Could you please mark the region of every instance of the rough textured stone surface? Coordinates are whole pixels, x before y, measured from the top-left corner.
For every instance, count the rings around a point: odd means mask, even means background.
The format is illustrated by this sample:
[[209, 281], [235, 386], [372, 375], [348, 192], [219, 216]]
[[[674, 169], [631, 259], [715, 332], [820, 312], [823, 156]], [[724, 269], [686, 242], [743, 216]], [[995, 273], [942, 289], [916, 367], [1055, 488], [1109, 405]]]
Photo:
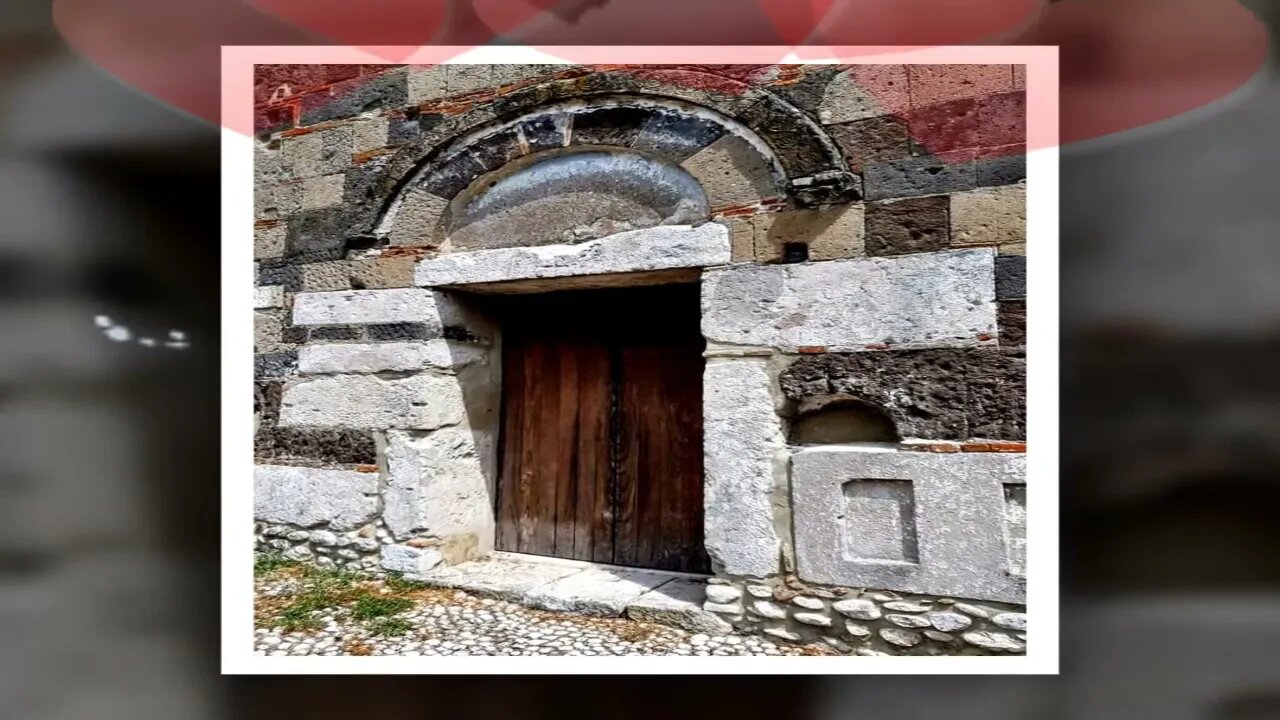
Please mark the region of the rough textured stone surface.
[[784, 450], [784, 441], [771, 390], [772, 384], [765, 360], [754, 358], [737, 359], [708, 359], [704, 375], [705, 521], [705, 545], [715, 567], [723, 573], [763, 577], [778, 573], [780, 542], [774, 525], [773, 506], [776, 489], [775, 474], [776, 458]]
[[872, 601], [859, 598], [852, 598], [838, 601], [832, 604], [832, 609], [846, 617], [859, 620], [875, 620], [881, 618], [881, 613], [877, 605]]
[[487, 597], [494, 597], [519, 603], [527, 593], [535, 588], [582, 571], [580, 567], [556, 564], [521, 561], [499, 556], [452, 566], [440, 565], [428, 572], [412, 577], [416, 581], [435, 587], [457, 588]]
[[282, 307], [284, 303], [284, 294], [282, 286], [254, 287], [254, 308], [258, 309]]
[[682, 162], [681, 166], [702, 185], [713, 208], [721, 206], [754, 202], [781, 194], [775, 186], [771, 167], [760, 151], [738, 135], [726, 135]]
[[1013, 89], [1013, 73], [1010, 65], [910, 65], [909, 69], [912, 105], [918, 107], [960, 98], [977, 96], [1009, 91]]
[[[921, 156], [888, 161], [868, 163], [864, 168], [864, 192], [867, 199], [874, 200], [957, 192], [974, 188], [979, 183], [974, 161], [961, 159], [945, 160], [927, 156]], [[984, 184], [998, 184], [993, 182]]]
[[421, 574], [430, 570], [440, 564], [444, 560], [441, 554], [436, 548], [422, 548], [390, 544], [381, 546], [380, 565], [384, 570], [411, 575]]
[[698, 227], [664, 226], [620, 233], [579, 244], [486, 250], [452, 254], [422, 261], [416, 269], [416, 281], [419, 285], [439, 287], [529, 279], [620, 273], [725, 264], [730, 261], [731, 250], [727, 230], [717, 223], [707, 223]]
[[620, 616], [632, 602], [670, 579], [668, 574], [641, 570], [614, 568], [589, 568], [582, 571], [528, 591], [522, 599], [522, 603], [545, 610], [567, 611], [596, 616]]
[[999, 337], [1000, 346], [1002, 351], [1017, 355], [1025, 354], [1026, 334], [1026, 301], [1005, 301], [999, 303], [998, 317]]
[[993, 188], [983, 188], [950, 196], [951, 242], [953, 246], [980, 245], [1006, 245], [1024, 243], [1026, 239], [1026, 188], [1024, 183]]
[[995, 287], [997, 300], [1018, 300], [1025, 299], [1026, 293], [1026, 260], [1024, 255], [998, 256], [995, 262]]
[[484, 551], [492, 541], [493, 519], [488, 460], [492, 452], [492, 441], [485, 434], [461, 426], [443, 428], [426, 433], [395, 430], [387, 433], [386, 457], [388, 478], [383, 494], [383, 519], [396, 538], [419, 535], [441, 538], [457, 535], [474, 534]]
[[999, 651], [1019, 651], [1025, 648], [1022, 644], [1005, 634], [998, 632], [969, 632], [962, 635], [963, 640], [972, 645], [985, 649]]
[[384, 429], [388, 428], [433, 429], [461, 422], [465, 417], [464, 397], [458, 379], [454, 377], [421, 374], [402, 378], [383, 378], [371, 375], [351, 375], [319, 376], [292, 382], [284, 388], [279, 421], [284, 426]]
[[257, 520], [275, 523], [286, 523], [303, 527], [325, 524], [336, 530], [349, 530], [372, 520], [378, 508], [378, 477], [376, 473], [283, 466], [257, 465], [254, 474], [254, 516]]
[[866, 211], [866, 251], [868, 255], [893, 255], [943, 250], [947, 248], [949, 237], [948, 198], [939, 196], [932, 196], [887, 202], [868, 203]]
[[372, 75], [366, 75], [334, 84], [327, 91], [303, 96], [300, 111], [300, 121], [304, 126], [337, 119], [346, 119], [374, 109], [393, 109], [406, 105], [406, 71], [402, 68], [394, 68]]
[[788, 399], [808, 404], [846, 398], [869, 404], [887, 413], [900, 437], [964, 441], [973, 437], [1017, 440], [1025, 437], [1025, 365], [1017, 358], [1002, 357], [1003, 345], [999, 351], [992, 348], [910, 350], [869, 353], [831, 353], [801, 357], [780, 374], [779, 383]]
[[797, 612], [792, 617], [798, 622], [808, 625], [820, 627], [830, 627], [832, 624], [832, 619], [824, 614], [808, 612]]
[[429, 291], [413, 288], [400, 289], [340, 291], [336, 292], [301, 293], [294, 297], [293, 320], [294, 325], [328, 325], [414, 322], [442, 327], [442, 305], [449, 301]]
[[732, 625], [723, 619], [702, 609], [701, 605], [704, 592], [704, 583], [688, 579], [675, 579], [665, 582], [628, 603], [625, 610], [626, 616], [635, 620], [656, 623], [679, 628], [691, 632], [717, 636], [729, 634], [732, 630]]
[[819, 346], [832, 350], [862, 351], [869, 346], [963, 346], [981, 342], [980, 335], [994, 337], [996, 326], [993, 279], [994, 252], [986, 249], [913, 255], [894, 258], [852, 259], [810, 264], [766, 266], [742, 265], [706, 271], [703, 283], [703, 333], [710, 342], [790, 349]]
[[849, 204], [826, 210], [804, 210], [756, 215], [753, 219], [754, 257], [759, 262], [782, 262], [789, 247], [797, 243], [808, 248], [807, 258], [814, 261], [848, 258], [862, 255], [864, 233], [863, 208], [862, 204]]
[[281, 147], [281, 163], [285, 173], [292, 178], [302, 179], [343, 172], [351, 163], [352, 133], [350, 127], [340, 127], [283, 139]]
[[299, 266], [301, 274], [302, 292], [317, 292], [346, 290], [350, 289], [350, 269], [348, 263], [344, 261], [308, 263]]
[[345, 182], [345, 175], [340, 173], [310, 178], [302, 181], [301, 188], [300, 209], [305, 211], [331, 207], [342, 204], [343, 198], [343, 193]]
[[276, 225], [271, 227], [257, 228], [254, 234], [254, 259], [267, 259], [280, 257], [284, 254], [286, 234], [287, 229], [285, 225]]
[[992, 618], [992, 622], [999, 627], [1009, 630], [1023, 632], [1027, 629], [1026, 615], [1022, 613], [1001, 613], [996, 615]]
[[473, 344], [434, 339], [426, 342], [394, 342], [370, 344], [314, 344], [299, 349], [298, 371], [305, 374], [334, 373], [374, 373], [388, 371], [410, 371], [428, 369], [456, 369], [483, 359], [487, 349]]
[[408, 69], [406, 82], [407, 88], [407, 101], [411, 104], [419, 104], [444, 97], [447, 93], [447, 65], [427, 65], [425, 66], [413, 66]]
[[773, 602], [762, 600], [757, 600], [751, 604], [751, 609], [763, 617], [771, 619], [785, 619], [787, 616], [787, 611], [783, 606]]
[[[1005, 519], [1005, 486], [1025, 483], [1025, 455], [986, 453], [943, 454], [900, 452], [847, 448], [804, 448], [792, 457], [792, 501], [798, 575], [808, 582], [860, 587], [882, 587], [908, 592], [954, 595], [1007, 602], [1023, 602], [1025, 585], [1008, 574]], [[917, 549], [915, 561], [887, 562], [879, 559], [851, 556], [846, 515], [854, 510], [869, 513]], [[850, 504], [850, 487], [869, 480], [876, 482], [894, 481], [910, 486], [909, 503], [905, 505], [881, 494], [877, 503]]]
[[894, 160], [906, 157], [909, 153], [908, 135], [906, 122], [897, 116], [885, 115], [827, 127], [827, 131], [839, 147], [851, 170], [859, 171], [868, 163]]
[[254, 353], [261, 353], [273, 352], [282, 349], [282, 333], [283, 311], [268, 312], [254, 311]]
[[741, 596], [741, 590], [734, 586], [730, 585], [708, 585], [705, 589], [706, 599], [717, 603], [729, 603], [738, 600]]
[[906, 65], [861, 65], [849, 68], [835, 77], [827, 87], [819, 111], [820, 121], [826, 124], [833, 124], [880, 116], [903, 111], [909, 106], [909, 89]]
[[879, 631], [879, 635], [886, 641], [894, 645], [907, 648], [916, 646], [921, 642], [922, 638], [920, 634], [914, 631], [895, 628], [884, 628]]
[[351, 287], [358, 289], [408, 288], [413, 286], [413, 268], [418, 259], [411, 257], [398, 257], [390, 256], [349, 261]]
[[998, 152], [978, 160], [974, 164], [976, 185], [980, 187], [1006, 185], [1020, 182], [1026, 179], [1026, 172], [1025, 151], [1020, 147], [1004, 152]]
[[390, 213], [384, 231], [391, 246], [434, 247], [441, 238], [440, 220], [448, 206], [448, 200], [423, 188], [412, 187], [398, 200], [396, 205]]

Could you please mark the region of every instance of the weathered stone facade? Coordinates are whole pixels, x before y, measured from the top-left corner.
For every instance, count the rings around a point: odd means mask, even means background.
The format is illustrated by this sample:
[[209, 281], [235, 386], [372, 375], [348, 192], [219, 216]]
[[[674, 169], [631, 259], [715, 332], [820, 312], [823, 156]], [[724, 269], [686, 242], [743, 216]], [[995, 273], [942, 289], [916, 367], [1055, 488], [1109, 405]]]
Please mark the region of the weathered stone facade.
[[[445, 66], [259, 68], [255, 222], [256, 511], [260, 546], [320, 564], [418, 574], [485, 555], [493, 549], [501, 403], [501, 332], [481, 298], [487, 294], [700, 281], [706, 364], [703, 378], [705, 545], [714, 570], [698, 620], [704, 626], [750, 628], [787, 641], [819, 641], [850, 653], [1017, 653], [1024, 649], [1025, 521], [1025, 99], [1011, 66]], [[555, 587], [538, 602], [552, 608], [575, 587]]]

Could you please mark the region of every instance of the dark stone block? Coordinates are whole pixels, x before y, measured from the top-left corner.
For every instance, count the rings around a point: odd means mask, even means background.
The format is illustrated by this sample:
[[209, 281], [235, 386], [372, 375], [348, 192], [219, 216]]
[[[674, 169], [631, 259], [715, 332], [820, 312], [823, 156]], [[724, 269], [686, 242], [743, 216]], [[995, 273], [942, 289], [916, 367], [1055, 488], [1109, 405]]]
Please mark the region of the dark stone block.
[[962, 98], [915, 109], [907, 114], [908, 129], [912, 145], [923, 153], [938, 154], [963, 149], [979, 147], [981, 143], [980, 101], [974, 98]]
[[873, 200], [947, 193], [975, 188], [976, 179], [974, 162], [970, 160], [960, 160], [948, 162], [932, 157], [913, 157], [892, 161], [871, 163], [865, 166], [863, 175], [866, 198]]
[[282, 329], [281, 339], [283, 343], [292, 344], [305, 344], [308, 340], [308, 328], [296, 326], [287, 326]]
[[399, 145], [415, 141], [425, 132], [444, 121], [444, 115], [437, 113], [420, 113], [415, 109], [410, 109], [403, 118], [392, 118], [389, 123], [387, 145]]
[[968, 397], [967, 409], [969, 436], [973, 438], [1018, 440], [1025, 439], [1025, 359], [1009, 356], [985, 348], [970, 365], [966, 374], [967, 393]]
[[819, 174], [831, 170], [841, 170], [817, 132], [808, 126], [802, 113], [771, 98], [765, 98], [744, 112], [739, 120], [759, 134], [774, 151], [789, 177], [800, 177]]
[[263, 354], [255, 354], [254, 359], [254, 375], [258, 378], [283, 377], [296, 373], [297, 363], [297, 351], [286, 351], [277, 353]]
[[866, 207], [865, 224], [866, 229], [865, 246], [868, 255], [892, 255], [943, 250], [949, 246], [949, 198], [941, 195], [888, 202], [868, 203]]
[[563, 147], [565, 143], [565, 130], [567, 126], [568, 118], [562, 114], [554, 114], [523, 121], [520, 125], [531, 154], [541, 151]]
[[519, 142], [518, 129], [510, 128], [482, 138], [468, 146], [466, 152], [470, 153], [478, 166], [482, 169], [482, 173], [495, 170], [505, 165], [523, 154]]
[[300, 269], [297, 264], [289, 263], [268, 264], [263, 262], [259, 264], [256, 282], [258, 286], [266, 286], [281, 285], [286, 292], [298, 292], [302, 290], [302, 278]]
[[469, 153], [461, 151], [440, 162], [434, 163], [422, 181], [421, 188], [446, 200], [451, 200], [477, 177], [485, 172], [484, 167]]
[[333, 85], [329, 93], [320, 93], [304, 96], [301, 105], [300, 117], [302, 125], [309, 125], [330, 120], [347, 119], [375, 109], [396, 109], [404, 106], [407, 101], [407, 72], [403, 69], [396, 69], [374, 75], [361, 76]]
[[278, 381], [254, 382], [254, 412], [259, 418], [259, 426], [274, 427], [278, 421], [283, 382]]
[[279, 106], [275, 107], [256, 108], [254, 115], [254, 133], [261, 138], [265, 138], [277, 132], [292, 128], [295, 124], [293, 106]]
[[641, 129], [651, 117], [653, 111], [647, 108], [622, 106], [624, 107], [605, 107], [586, 110], [572, 115], [571, 143], [575, 145], [594, 145], [630, 147], [639, 135]]
[[982, 158], [976, 161], [976, 184], [981, 187], [1005, 185], [1020, 182], [1026, 178], [1026, 169], [1025, 154], [1020, 152], [1016, 154]]
[[340, 258], [343, 249], [348, 227], [348, 215], [346, 209], [341, 206], [301, 212], [289, 219], [286, 236], [286, 255], [295, 260], [298, 255], [313, 252], [336, 251]]
[[464, 328], [456, 326], [446, 326], [443, 330], [442, 334], [445, 339], [449, 340], [467, 342], [478, 342], [479, 338]]
[[430, 326], [422, 323], [392, 323], [390, 324], [378, 324], [365, 326], [369, 340], [384, 341], [417, 340], [433, 338], [435, 334]]
[[1025, 256], [1017, 255], [1002, 255], [995, 258], [995, 288], [997, 300], [1009, 300], [1024, 299], [1026, 291], [1026, 267]]
[[791, 198], [799, 208], [807, 208], [855, 201], [862, 198], [861, 178], [851, 173], [837, 170], [824, 172], [814, 176], [794, 179], [789, 182], [789, 191]]
[[1001, 351], [1005, 353], [1020, 356], [1025, 355], [1026, 331], [1026, 304], [1024, 300], [998, 302], [998, 319], [999, 343]]
[[314, 460], [329, 464], [376, 464], [376, 445], [371, 433], [353, 430], [318, 430], [277, 427], [259, 435], [265, 435], [262, 442], [256, 444], [255, 451], [259, 457], [303, 459]]
[[321, 326], [311, 328], [309, 334], [311, 340], [338, 341], [351, 341], [361, 339], [363, 335], [362, 328], [355, 326]]
[[857, 172], [869, 163], [901, 159], [910, 154], [906, 121], [896, 116], [886, 115], [827, 127], [829, 134], [839, 147], [850, 169]]
[[343, 201], [342, 208], [346, 216], [342, 221], [345, 228], [344, 243], [344, 250], [349, 247], [348, 242], [353, 234], [372, 234], [382, 207], [384, 199], [381, 194], [381, 184], [389, 158], [385, 156], [373, 158], [362, 164], [352, 167], [345, 175]]
[[681, 162], [722, 137], [724, 131], [721, 125], [704, 118], [678, 113], [663, 109], [655, 109], [631, 147], [677, 163]]
[[808, 66], [802, 78], [797, 82], [781, 85], [771, 85], [768, 90], [817, 121], [818, 109], [824, 99], [828, 85], [842, 70], [837, 67]]

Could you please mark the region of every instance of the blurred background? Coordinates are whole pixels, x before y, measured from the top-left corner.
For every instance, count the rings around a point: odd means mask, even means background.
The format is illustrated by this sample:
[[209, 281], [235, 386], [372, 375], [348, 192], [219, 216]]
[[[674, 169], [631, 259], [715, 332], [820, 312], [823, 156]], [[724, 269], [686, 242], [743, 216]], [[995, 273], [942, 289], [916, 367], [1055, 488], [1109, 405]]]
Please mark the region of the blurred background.
[[[5, 0], [0, 12], [0, 446], [0, 718], [344, 717], [377, 711], [401, 716], [546, 718], [716, 712], [741, 717], [845, 718], [859, 714], [945, 714], [950, 718], [1134, 718], [1280, 719], [1280, 521], [1280, 203], [1276, 202], [1280, 163], [1280, 84], [1270, 47], [1280, 24], [1280, 0], [1080, 0], [940, 4], [982, 19], [947, 31], [886, 19], [883, 2], [846, 0], [821, 3], [588, 0], [569, 2], [424, 1], [423, 37], [406, 37], [390, 0], [356, 5], [376, 21], [355, 22], [333, 3], [154, 0]], [[644, 679], [223, 678], [218, 676], [219, 150], [217, 118], [219, 45], [352, 42], [774, 43], [807, 39], [822, 42], [1026, 42], [1063, 47], [1062, 264], [1062, 675], [1042, 678], [752, 678]], [[870, 16], [885, 39], [867, 36]]]

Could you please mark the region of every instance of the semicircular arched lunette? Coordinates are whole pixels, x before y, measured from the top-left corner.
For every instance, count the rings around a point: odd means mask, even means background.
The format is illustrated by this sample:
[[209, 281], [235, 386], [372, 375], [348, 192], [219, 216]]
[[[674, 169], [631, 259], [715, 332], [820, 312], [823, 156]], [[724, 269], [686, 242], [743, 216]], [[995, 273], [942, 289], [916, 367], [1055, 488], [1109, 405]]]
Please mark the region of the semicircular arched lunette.
[[[506, 119], [473, 128], [453, 138], [436, 138], [434, 148], [406, 147], [390, 162], [388, 182], [400, 173], [407, 179], [399, 184], [374, 232], [394, 244], [441, 246], [451, 230], [474, 225], [475, 219], [459, 223], [468, 213], [455, 202], [460, 195], [477, 187], [479, 179], [505, 173], [509, 164], [551, 151], [588, 150], [617, 152], [618, 160], [560, 160], [597, 168], [611, 162], [662, 177], [668, 187], [682, 183], [676, 179], [682, 172], [702, 187], [709, 211], [772, 200], [796, 201], [797, 187], [813, 188], [812, 176], [797, 184], [785, 162], [754, 129], [716, 111], [681, 100], [631, 95], [601, 95], [555, 102]], [[429, 153], [429, 159], [408, 170], [405, 153]], [[514, 181], [502, 190], [505, 194], [521, 183]], [[537, 171], [551, 177], [553, 165]], [[457, 245], [478, 246], [467, 241]]]

